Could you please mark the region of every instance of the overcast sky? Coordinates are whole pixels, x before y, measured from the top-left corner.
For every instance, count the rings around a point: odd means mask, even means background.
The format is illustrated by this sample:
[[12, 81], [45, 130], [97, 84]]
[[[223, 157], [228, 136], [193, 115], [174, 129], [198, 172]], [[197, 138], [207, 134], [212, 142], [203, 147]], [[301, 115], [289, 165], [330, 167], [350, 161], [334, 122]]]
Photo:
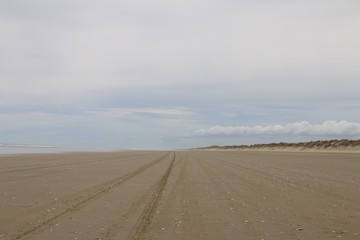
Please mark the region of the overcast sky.
[[180, 0], [155, 0], [151, 1], [139, 0], [64, 0], [60, 1], [42, 0], [0, 0], [0, 143], [15, 143], [128, 148], [180, 148], [213, 145], [241, 144], [338, 138], [360, 138], [360, 2], [356, 0], [303, 0], [299, 1], [277, 0]]

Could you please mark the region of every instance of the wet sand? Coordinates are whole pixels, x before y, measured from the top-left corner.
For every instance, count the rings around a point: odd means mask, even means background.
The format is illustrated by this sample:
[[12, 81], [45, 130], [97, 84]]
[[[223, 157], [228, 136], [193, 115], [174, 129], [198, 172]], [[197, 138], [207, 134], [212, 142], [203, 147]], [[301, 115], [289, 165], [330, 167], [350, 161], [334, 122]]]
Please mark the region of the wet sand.
[[57, 240], [67, 239], [217, 239], [360, 239], [360, 154], [345, 153], [226, 151], [183, 151], [171, 152], [149, 151], [131, 151], [133, 152], [37, 154], [6, 156], [0, 156], [0, 240], [21, 239]]

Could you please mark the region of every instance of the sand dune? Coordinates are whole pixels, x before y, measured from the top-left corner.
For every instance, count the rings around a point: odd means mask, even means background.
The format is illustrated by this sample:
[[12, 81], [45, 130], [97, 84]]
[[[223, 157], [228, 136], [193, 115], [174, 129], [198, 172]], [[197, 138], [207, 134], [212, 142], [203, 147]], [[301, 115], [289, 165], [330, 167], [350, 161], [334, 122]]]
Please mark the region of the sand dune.
[[320, 140], [316, 141], [293, 143], [288, 143], [284, 142], [264, 144], [244, 145], [217, 146], [217, 145], [201, 148], [198, 149], [213, 150], [243, 150], [250, 151], [248, 150], [263, 151], [263, 150], [270, 151], [268, 150], [275, 151], [296, 151], [333, 152], [345, 152], [352, 153], [350, 152], [360, 153], [360, 140], [350, 140], [344, 139], [342, 140], [332, 140], [322, 141]]
[[8, 240], [21, 239], [53, 240], [60, 239], [226, 239], [339, 239], [360, 239], [360, 154], [334, 153], [215, 151], [152, 152], [137, 151], [139, 152], [103, 153], [76, 153], [0, 156], [0, 239]]

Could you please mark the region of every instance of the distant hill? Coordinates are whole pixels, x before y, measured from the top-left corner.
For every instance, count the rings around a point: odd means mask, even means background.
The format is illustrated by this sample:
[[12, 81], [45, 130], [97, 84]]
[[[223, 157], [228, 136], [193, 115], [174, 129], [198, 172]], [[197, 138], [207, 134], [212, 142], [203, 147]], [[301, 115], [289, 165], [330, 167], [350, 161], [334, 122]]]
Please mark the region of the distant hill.
[[360, 140], [351, 140], [344, 139], [340, 140], [332, 140], [320, 141], [322, 140], [305, 142], [291, 143], [282, 142], [276, 143], [263, 144], [243, 145], [234, 145], [220, 146], [216, 145], [205, 147], [199, 148], [197, 149], [202, 149], [235, 150], [351, 150], [360, 151]]

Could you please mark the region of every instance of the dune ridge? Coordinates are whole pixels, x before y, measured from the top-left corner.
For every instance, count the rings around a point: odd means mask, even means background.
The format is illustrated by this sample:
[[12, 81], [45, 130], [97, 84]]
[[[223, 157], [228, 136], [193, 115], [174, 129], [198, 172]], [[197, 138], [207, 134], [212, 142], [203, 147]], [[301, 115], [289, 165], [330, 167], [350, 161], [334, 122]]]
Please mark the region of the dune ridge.
[[360, 140], [354, 140], [342, 139], [340, 140], [321, 140], [305, 142], [291, 143], [284, 142], [263, 144], [241, 145], [230, 145], [222, 146], [214, 145], [205, 147], [199, 149], [220, 150], [257, 150], [257, 151], [261, 150], [284, 151], [332, 151], [337, 152], [335, 151], [346, 152], [360, 152]]

